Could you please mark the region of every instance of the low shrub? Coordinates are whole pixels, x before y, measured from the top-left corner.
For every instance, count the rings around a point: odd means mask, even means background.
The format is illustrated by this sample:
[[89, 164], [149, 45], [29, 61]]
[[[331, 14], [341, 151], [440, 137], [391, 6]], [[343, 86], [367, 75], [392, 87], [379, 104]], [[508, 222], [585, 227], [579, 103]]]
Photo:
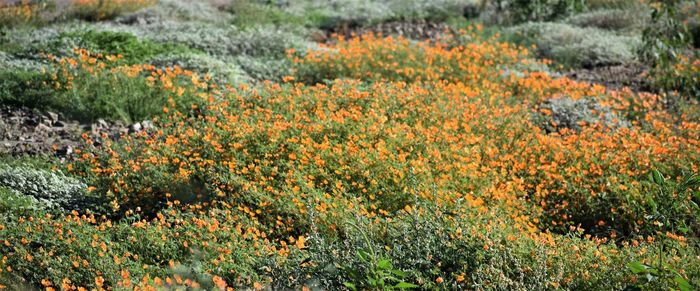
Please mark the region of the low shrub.
[[34, 214], [43, 208], [41, 204], [31, 196], [23, 195], [12, 189], [5, 187], [0, 187], [0, 220], [8, 219], [12, 217], [28, 216]]
[[50, 9], [49, 1], [43, 0], [23, 0], [13, 3], [10, 3], [15, 1], [5, 1], [0, 4], [0, 29], [6, 27], [10, 27], [35, 23], [42, 21], [42, 15]]
[[216, 83], [223, 84], [223, 83], [236, 84], [247, 82], [250, 78], [244, 70], [233, 60], [225, 60], [205, 54], [163, 54], [150, 58], [146, 62], [160, 68], [172, 67], [177, 66], [194, 72], [202, 76], [209, 75]]
[[247, 0], [235, 0], [228, 6], [228, 10], [234, 15], [234, 20], [233, 22], [236, 27], [243, 28], [253, 27], [261, 25], [272, 25], [276, 26], [297, 25], [304, 25], [310, 21], [301, 16], [290, 13], [277, 6], [271, 5], [264, 5], [255, 1]]
[[231, 32], [230, 39], [227, 41], [229, 53], [233, 55], [246, 55], [256, 57], [273, 57], [283, 59], [287, 49], [304, 50], [316, 46], [303, 38], [305, 32], [302, 30], [294, 29], [289, 27], [283, 28], [271, 26], [255, 26], [240, 30], [236, 29]]
[[480, 18], [489, 23], [503, 25], [511, 25], [525, 22], [534, 21], [540, 22], [545, 21], [553, 21], [582, 12], [586, 9], [586, 1], [574, 0], [549, 0], [543, 1], [513, 0], [499, 1], [493, 0], [486, 0], [481, 2], [483, 11]]
[[620, 127], [627, 127], [631, 125], [624, 118], [617, 115], [608, 107], [602, 106], [596, 102], [595, 98], [584, 98], [576, 100], [564, 97], [564, 98], [551, 99], [547, 100], [538, 106], [541, 115], [537, 115], [537, 121], [546, 132], [559, 132], [565, 129], [576, 131], [580, 131], [582, 126], [590, 125], [599, 125], [607, 129], [614, 129]]
[[[70, 118], [85, 121], [93, 121], [99, 118], [107, 118], [132, 123], [156, 116], [161, 113], [170, 100], [177, 100], [181, 107], [197, 101], [197, 90], [205, 90], [206, 84], [198, 83], [201, 78], [191, 71], [182, 70], [178, 67], [158, 69], [150, 65], [118, 65], [119, 56], [97, 54], [93, 54], [83, 49], [77, 49], [74, 57], [57, 58], [49, 56], [54, 62], [56, 69], [47, 73], [52, 79], [48, 84], [55, 92], [54, 97], [50, 99], [48, 105]], [[176, 84], [193, 84], [189, 88], [177, 87]]]
[[[257, 262], [263, 253], [276, 253], [274, 248], [258, 237], [259, 231], [251, 228], [245, 217], [238, 218], [230, 214], [230, 210], [213, 210], [204, 216], [172, 209], [159, 214], [162, 219], [146, 220], [134, 214], [117, 223], [97, 216], [72, 214], [58, 215], [38, 215], [31, 218], [15, 218], [0, 222], [0, 237], [4, 238], [0, 250], [5, 258], [0, 264], [0, 284], [7, 286], [25, 286], [68, 289], [85, 288], [132, 288], [136, 286], [164, 288], [186, 285], [190, 287], [211, 286], [215, 281], [213, 275], [233, 286], [252, 286], [254, 282], [263, 282], [255, 272], [263, 265]], [[185, 276], [183, 269], [195, 273], [202, 283]], [[202, 233], [200, 227], [205, 222], [214, 232]]]
[[687, 98], [692, 98], [700, 96], [700, 58], [683, 56], [678, 59], [675, 63], [667, 67], [660, 66], [659, 64], [654, 72], [656, 73], [652, 78], [652, 85], [659, 90], [663, 92], [670, 93], [674, 91]]
[[235, 58], [236, 62], [246, 74], [255, 80], [262, 81], [267, 80], [281, 82], [285, 76], [291, 76], [293, 73], [291, 68], [293, 64], [287, 59], [283, 59], [260, 57], [254, 57], [243, 55]]
[[583, 27], [592, 27], [601, 29], [618, 31], [626, 33], [638, 33], [642, 31], [644, 27], [650, 20], [648, 11], [641, 9], [604, 9], [602, 10], [596, 10], [575, 15], [566, 19], [566, 23], [576, 26]]
[[40, 209], [52, 209], [56, 210], [75, 209], [83, 209], [87, 187], [85, 184], [74, 178], [68, 177], [61, 173], [34, 169], [30, 167], [6, 167], [0, 167], [0, 186], [9, 189], [13, 192], [22, 195], [12, 198], [23, 203], [31, 199], [31, 204]]
[[452, 18], [460, 18], [466, 14], [470, 10], [478, 10], [479, 1], [471, 0], [444, 0], [430, 1], [408, 0], [406, 1], [388, 1], [389, 5], [396, 15], [395, 18], [406, 20], [413, 20], [417, 19], [435, 21], [443, 21]]
[[362, 0], [338, 0], [328, 1], [311, 0], [307, 1], [296, 1], [286, 9], [292, 14], [307, 18], [318, 27], [325, 29], [332, 29], [342, 27], [347, 27], [362, 26], [383, 21], [393, 18], [395, 14], [391, 9], [386, 1]]
[[622, 36], [603, 30], [591, 28], [580, 28], [560, 23], [529, 23], [511, 28], [515, 34], [519, 34], [535, 43], [538, 51], [541, 56], [555, 61], [568, 67], [589, 67], [626, 64], [633, 63], [636, 59], [636, 52], [640, 42], [639, 37]]
[[125, 28], [139, 37], [143, 39], [149, 39], [161, 43], [175, 43], [203, 51], [216, 56], [229, 56], [230, 53], [229, 48], [231, 45], [230, 39], [233, 29], [208, 23], [190, 22], [163, 21], [136, 27], [129, 27]]
[[[521, 48], [502, 43], [496, 43], [493, 39], [481, 41], [476, 34], [461, 37], [473, 39], [470, 43], [449, 48], [447, 44], [449, 40], [433, 45], [430, 41], [416, 42], [403, 38], [384, 37], [368, 34], [348, 40], [339, 39], [336, 45], [326, 46], [322, 45], [319, 49], [301, 52], [294, 58], [296, 75], [300, 81], [312, 83], [339, 78], [353, 78], [365, 80], [416, 81], [427, 81], [444, 80], [452, 82], [470, 82], [485, 76], [492, 77], [494, 72], [481, 65], [488, 63], [494, 66], [511, 65], [529, 61], [519, 59], [528, 53]], [[475, 51], [470, 55], [469, 51]], [[470, 64], [469, 68], [464, 66]]]
[[70, 16], [76, 17], [92, 21], [111, 19], [123, 14], [133, 12], [153, 5], [157, 2], [154, 0], [113, 0], [109, 1], [99, 0], [75, 0], [66, 9], [65, 13]]
[[50, 82], [50, 77], [40, 71], [30, 70], [23, 70], [10, 67], [6, 68], [0, 69], [0, 104], [33, 108], [46, 108], [50, 103], [46, 101], [56, 95], [50, 87], [44, 85]]
[[[167, 43], [159, 43], [149, 40], [140, 40], [133, 34], [126, 32], [98, 31], [91, 30], [85, 31], [75, 31], [63, 33], [59, 36], [58, 43], [55, 47], [66, 47], [60, 43], [70, 43], [74, 45], [73, 48], [78, 47], [86, 49], [96, 54], [99, 53], [106, 55], [121, 55], [120, 62], [127, 64], [134, 64], [143, 63], [150, 58], [160, 54], [196, 54], [200, 52], [191, 49], [184, 45]], [[56, 53], [48, 49], [45, 53]]]
[[230, 23], [233, 17], [228, 13], [217, 8], [212, 5], [207, 1], [185, 0], [160, 0], [153, 5], [137, 12], [126, 14], [115, 19], [116, 22], [132, 25], [140, 25], [152, 23], [167, 22], [171, 21], [184, 22], [225, 23]]

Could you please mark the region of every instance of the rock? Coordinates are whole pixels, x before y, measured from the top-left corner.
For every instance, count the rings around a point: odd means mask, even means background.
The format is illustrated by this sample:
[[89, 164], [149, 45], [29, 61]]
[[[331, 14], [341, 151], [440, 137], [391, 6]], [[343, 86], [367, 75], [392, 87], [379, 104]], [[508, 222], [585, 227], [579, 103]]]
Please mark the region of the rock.
[[51, 127], [43, 123], [40, 123], [35, 127], [35, 131], [46, 132], [52, 131]]
[[131, 125], [130, 127], [130, 131], [133, 132], [140, 132], [142, 129], [141, 123], [137, 123], [139, 122], [136, 123]]
[[55, 123], [57, 123], [59, 120], [59, 115], [56, 113], [51, 112], [47, 112], [46, 114], [49, 119], [51, 120], [52, 124]]
[[146, 121], [142, 121], [141, 124], [142, 125], [144, 130], [150, 130], [155, 128], [155, 127], [152, 121], [148, 120], [144, 120]]
[[105, 129], [109, 128], [109, 124], [103, 119], [99, 119], [97, 120], [97, 124], [99, 128], [100, 129]]

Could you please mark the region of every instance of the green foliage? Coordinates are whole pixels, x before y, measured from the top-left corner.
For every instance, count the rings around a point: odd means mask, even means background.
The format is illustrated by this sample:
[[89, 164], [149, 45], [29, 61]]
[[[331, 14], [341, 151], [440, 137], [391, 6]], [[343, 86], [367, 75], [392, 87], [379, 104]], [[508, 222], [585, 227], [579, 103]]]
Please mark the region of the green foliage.
[[245, 28], [263, 25], [273, 25], [277, 26], [286, 25], [305, 25], [305, 19], [301, 17], [284, 11], [278, 7], [273, 5], [265, 5], [253, 0], [233, 0], [228, 8], [234, 15], [233, 23], [236, 27]]
[[364, 238], [367, 248], [358, 250], [357, 257], [362, 264], [364, 271], [362, 275], [359, 270], [341, 266], [341, 272], [346, 272], [348, 277], [353, 281], [343, 283], [344, 286], [352, 290], [363, 290], [367, 289], [378, 290], [384, 290], [407, 289], [417, 288], [420, 286], [403, 281], [407, 274], [402, 271], [393, 267], [391, 260], [381, 256], [373, 247], [373, 244], [361, 228], [353, 224], [349, 224]]
[[665, 178], [663, 174], [657, 170], [652, 170], [649, 174], [647, 180], [642, 182], [644, 191], [641, 198], [645, 209], [638, 210], [643, 215], [646, 220], [650, 221], [650, 227], [655, 226], [660, 231], [667, 231], [689, 235], [694, 237], [700, 235], [700, 177], [695, 173], [685, 173], [681, 175], [679, 181], [673, 181]]
[[29, 107], [30, 108], [47, 108], [51, 102], [51, 98], [55, 96], [55, 92], [49, 87], [45, 85], [50, 81], [50, 77], [39, 71], [30, 71], [2, 68], [0, 71], [0, 104]]
[[0, 187], [0, 219], [3, 219], [7, 217], [17, 217], [31, 215], [36, 211], [41, 209], [36, 200], [35, 200], [30, 196], [23, 195], [9, 188], [4, 187]]
[[[71, 39], [70, 43], [72, 43], [78, 47], [86, 49], [94, 53], [101, 53], [107, 55], [114, 55], [121, 54], [123, 57], [122, 62], [126, 64], [135, 64], [142, 63], [148, 59], [157, 55], [164, 54], [197, 54], [202, 52], [190, 48], [181, 44], [158, 43], [150, 40], [141, 40], [131, 33], [125, 32], [102, 31], [89, 30], [85, 31], [75, 31], [63, 33], [56, 42], [61, 43], [67, 41], [64, 39]], [[53, 53], [51, 50], [46, 53]]]
[[644, 29], [642, 39], [642, 45], [639, 49], [640, 58], [654, 66], [660, 66], [662, 70], [671, 66], [677, 59], [681, 50], [685, 48], [689, 45], [690, 39], [686, 26], [677, 19], [676, 5], [678, 1], [657, 1], [655, 6], [652, 6], [650, 24]]
[[662, 244], [662, 248], [658, 250], [658, 260], [654, 258], [650, 260], [650, 263], [646, 264], [639, 261], [632, 261], [627, 264], [628, 269], [634, 274], [635, 274], [640, 282], [637, 287], [647, 287], [651, 289], [654, 284], [657, 283], [668, 286], [675, 290], [688, 291], [694, 290], [693, 286], [688, 281], [685, 276], [676, 269], [676, 267], [669, 263], [668, 253], [670, 253], [669, 249], [664, 249], [665, 244]]
[[124, 73], [103, 73], [95, 75], [77, 70], [73, 82], [75, 86], [59, 89], [52, 100], [50, 106], [71, 119], [87, 122], [95, 121], [101, 118], [124, 121], [128, 123], [137, 122], [161, 113], [171, 94], [148, 85], [143, 78], [133, 78]]
[[[675, 90], [685, 97], [699, 96], [697, 94], [700, 90], [700, 67], [694, 55], [691, 60], [683, 54], [692, 44], [692, 36], [685, 23], [680, 20], [678, 14], [678, 1], [659, 1], [652, 7], [650, 24], [643, 30], [642, 45], [638, 51], [640, 59], [653, 66], [650, 74], [653, 86], [668, 96]], [[670, 111], [677, 112], [677, 101], [673, 100], [669, 102]]]

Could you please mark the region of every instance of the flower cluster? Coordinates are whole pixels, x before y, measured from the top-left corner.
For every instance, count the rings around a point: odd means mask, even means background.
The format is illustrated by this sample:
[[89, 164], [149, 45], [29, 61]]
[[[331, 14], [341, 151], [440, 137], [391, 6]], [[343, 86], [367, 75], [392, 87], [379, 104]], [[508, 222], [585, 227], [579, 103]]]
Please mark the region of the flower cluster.
[[[694, 241], [700, 231], [692, 183], [681, 182], [682, 172], [698, 172], [700, 161], [700, 120], [697, 115], [671, 116], [664, 108], [664, 98], [653, 94], [613, 91], [528, 69], [533, 64], [526, 49], [465, 33], [437, 44], [369, 35], [336, 43], [302, 55], [290, 52], [297, 73], [283, 83], [219, 88], [177, 68], [160, 70], [144, 65], [111, 67], [80, 50], [77, 58], [59, 60], [73, 71], [108, 71], [154, 86], [166, 96], [196, 96], [188, 99], [171, 98], [162, 104], [164, 113], [155, 121], [157, 130], [140, 132], [98, 145], [86, 137], [85, 145], [65, 170], [86, 181], [89, 191], [104, 198], [103, 213], [41, 214], [0, 225], [3, 272], [18, 274], [31, 284], [64, 289], [186, 285], [220, 287], [235, 286], [278, 289], [311, 286], [337, 288], [361, 274], [373, 275], [372, 257], [391, 258], [405, 279], [426, 288], [478, 288], [487, 281], [504, 290], [540, 286], [568, 289], [593, 289], [636, 286], [636, 277], [624, 268], [630, 260], [652, 265], [661, 249], [669, 254], [663, 265], [675, 269], [681, 281], [689, 278], [695, 284], [700, 273]], [[611, 127], [594, 118], [571, 129], [544, 130], [535, 117], [550, 114], [545, 103], [564, 98], [598, 103], [583, 109], [606, 108], [609, 119], [618, 118], [625, 126]], [[316, 81], [335, 79], [315, 86], [289, 80]], [[656, 281], [652, 288], [667, 288], [666, 281]], [[69, 85], [74, 88], [86, 85], [73, 79]], [[642, 181], [651, 171], [654, 183]]]
[[0, 3], [0, 28], [4, 25], [12, 25], [24, 23], [28, 23], [37, 19], [41, 13], [48, 8], [48, 3], [45, 1], [39, 1], [23, 0], [18, 3], [12, 4]]
[[153, 6], [156, 2], [156, 0], [112, 0], [108, 1], [98, 0], [73, 0], [68, 9], [72, 15], [90, 20], [100, 20], [113, 18], [122, 14], [136, 11], [146, 7]]

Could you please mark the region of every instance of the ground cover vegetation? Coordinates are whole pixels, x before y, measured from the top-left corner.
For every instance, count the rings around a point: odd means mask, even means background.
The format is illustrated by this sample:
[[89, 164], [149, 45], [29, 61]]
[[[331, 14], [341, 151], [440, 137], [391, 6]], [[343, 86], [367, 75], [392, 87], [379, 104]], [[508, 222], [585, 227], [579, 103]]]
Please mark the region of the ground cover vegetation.
[[[700, 285], [700, 116], [696, 49], [697, 2], [587, 1], [416, 1], [247, 1], [127, 0], [123, 1], [17, 1], [0, 6], [0, 148], [37, 142], [40, 133], [62, 131], [75, 121], [79, 146], [25, 155], [0, 154], [0, 288], [12, 290], [151, 290], [316, 289], [382, 290], [405, 289], [448, 290], [693, 290]], [[596, 71], [639, 68], [644, 86], [631, 87], [595, 76]], [[587, 74], [601, 82], [587, 82], [578, 77]]]

